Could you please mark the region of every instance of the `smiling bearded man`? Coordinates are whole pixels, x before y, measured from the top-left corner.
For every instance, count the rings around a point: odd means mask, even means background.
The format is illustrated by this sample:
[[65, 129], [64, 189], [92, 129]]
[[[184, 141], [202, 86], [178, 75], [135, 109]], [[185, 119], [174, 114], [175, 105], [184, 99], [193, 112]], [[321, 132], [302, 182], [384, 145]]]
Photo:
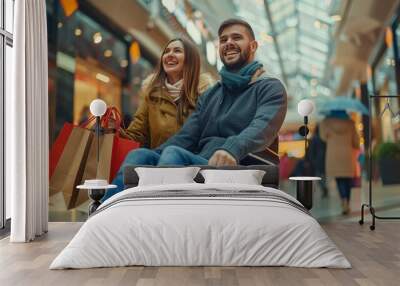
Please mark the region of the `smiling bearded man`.
[[157, 165], [190, 165], [194, 164], [219, 166], [236, 165], [250, 153], [263, 151], [276, 140], [287, 111], [287, 95], [284, 87], [278, 79], [266, 76], [262, 64], [255, 60], [255, 56], [258, 46], [251, 26], [245, 21], [238, 19], [228, 19], [221, 24], [218, 31], [219, 39], [219, 54], [224, 66], [220, 71], [221, 81], [204, 93], [198, 103], [195, 111], [178, 133], [154, 151], [161, 154]]
[[220, 71], [221, 81], [206, 91], [199, 99], [195, 110], [185, 123], [180, 131], [155, 150], [139, 149], [135, 151], [135, 165], [206, 165], [221, 166], [228, 165], [233, 166], [238, 164], [250, 153], [263, 151], [275, 141], [285, 117], [287, 109], [287, 95], [284, 87], [278, 79], [265, 76], [262, 64], [255, 60], [255, 55], [258, 45], [251, 27], [247, 22], [239, 19], [230, 19], [223, 22], [218, 30], [219, 40], [219, 54], [224, 66]]
[[[221, 60], [227, 70], [235, 71], [246, 65], [248, 63], [254, 60], [254, 54], [257, 47], [257, 42], [255, 41], [253, 32], [243, 25], [235, 24], [235, 25], [224, 27], [223, 25], [219, 30], [219, 51]], [[249, 42], [247, 38], [250, 38], [251, 41]]]

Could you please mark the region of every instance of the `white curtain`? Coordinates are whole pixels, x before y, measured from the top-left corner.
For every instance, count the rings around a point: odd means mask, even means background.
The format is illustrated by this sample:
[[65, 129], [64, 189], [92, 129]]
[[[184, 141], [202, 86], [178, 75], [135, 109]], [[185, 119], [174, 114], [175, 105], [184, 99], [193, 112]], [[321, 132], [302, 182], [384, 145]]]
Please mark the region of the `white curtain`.
[[7, 166], [6, 181], [6, 187], [11, 189], [11, 233], [10, 242], [28, 242], [43, 234], [48, 228], [48, 115], [48, 73], [46, 7], [45, 0], [19, 0], [15, 2], [14, 33], [14, 43], [13, 54], [14, 58], [13, 85], [11, 96], [6, 98], [6, 162]]

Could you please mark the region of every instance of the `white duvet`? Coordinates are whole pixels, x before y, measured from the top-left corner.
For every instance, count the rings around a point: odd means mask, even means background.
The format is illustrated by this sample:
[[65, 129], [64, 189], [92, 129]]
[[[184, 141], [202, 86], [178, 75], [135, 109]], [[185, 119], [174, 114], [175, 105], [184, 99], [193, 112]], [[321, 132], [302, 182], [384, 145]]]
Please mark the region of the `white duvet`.
[[154, 191], [183, 190], [205, 192], [209, 189], [220, 191], [261, 190], [278, 197], [285, 198], [299, 204], [294, 198], [277, 189], [259, 186], [224, 184], [181, 184], [176, 185], [137, 187], [126, 190], [112, 197], [102, 204], [97, 213], [89, 218], [72, 240], [50, 265], [50, 269], [108, 267], [135, 265], [158, 266], [278, 266], [351, 268], [350, 264], [313, 217], [293, 206], [274, 199], [266, 200], [261, 198], [231, 197], [196, 197], [146, 198], [118, 201], [138, 192]]

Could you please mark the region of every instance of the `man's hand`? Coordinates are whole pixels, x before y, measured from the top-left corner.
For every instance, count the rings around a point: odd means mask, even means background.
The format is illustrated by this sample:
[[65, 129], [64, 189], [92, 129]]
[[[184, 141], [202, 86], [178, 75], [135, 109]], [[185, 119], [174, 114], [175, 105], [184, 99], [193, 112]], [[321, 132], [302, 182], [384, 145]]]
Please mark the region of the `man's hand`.
[[237, 164], [236, 159], [229, 153], [223, 150], [219, 150], [215, 152], [209, 160], [208, 164], [212, 166], [218, 166], [216, 167], [223, 166], [236, 166]]

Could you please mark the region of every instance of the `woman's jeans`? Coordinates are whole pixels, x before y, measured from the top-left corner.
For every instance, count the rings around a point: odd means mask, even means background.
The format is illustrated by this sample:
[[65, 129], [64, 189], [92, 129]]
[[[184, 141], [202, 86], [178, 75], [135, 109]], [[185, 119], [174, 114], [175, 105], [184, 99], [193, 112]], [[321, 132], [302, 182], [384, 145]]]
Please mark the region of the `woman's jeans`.
[[161, 153], [148, 149], [144, 148], [140, 148], [130, 152], [126, 157], [112, 183], [118, 187], [116, 188], [107, 190], [105, 195], [101, 201], [103, 202], [110, 197], [124, 189], [123, 176], [123, 171], [126, 166], [131, 165], [146, 165], [161, 166], [176, 165], [180, 166], [195, 165], [208, 165], [208, 160], [198, 155], [192, 153], [180, 147], [174, 146], [167, 146]]
[[337, 177], [336, 180], [337, 185], [340, 195], [341, 199], [345, 199], [349, 201], [350, 200], [351, 190], [351, 189], [353, 185], [353, 180], [352, 178], [344, 177]]

